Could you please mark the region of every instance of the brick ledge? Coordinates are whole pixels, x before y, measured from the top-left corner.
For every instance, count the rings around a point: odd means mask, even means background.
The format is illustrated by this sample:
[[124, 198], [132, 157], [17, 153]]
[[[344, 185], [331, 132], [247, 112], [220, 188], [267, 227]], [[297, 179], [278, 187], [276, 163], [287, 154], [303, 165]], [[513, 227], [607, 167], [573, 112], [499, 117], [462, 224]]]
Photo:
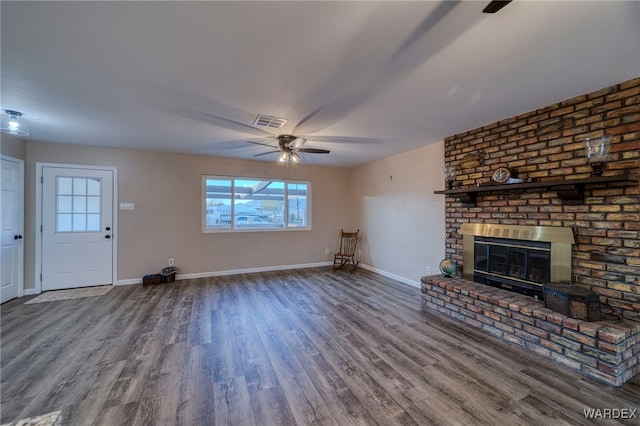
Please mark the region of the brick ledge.
[[614, 386], [622, 385], [640, 372], [640, 323], [631, 320], [589, 322], [567, 317], [544, 307], [544, 303], [530, 297], [458, 278], [445, 278], [439, 275], [421, 277], [422, 302], [424, 307], [440, 312], [475, 327], [512, 344], [548, 358], [590, 377]]

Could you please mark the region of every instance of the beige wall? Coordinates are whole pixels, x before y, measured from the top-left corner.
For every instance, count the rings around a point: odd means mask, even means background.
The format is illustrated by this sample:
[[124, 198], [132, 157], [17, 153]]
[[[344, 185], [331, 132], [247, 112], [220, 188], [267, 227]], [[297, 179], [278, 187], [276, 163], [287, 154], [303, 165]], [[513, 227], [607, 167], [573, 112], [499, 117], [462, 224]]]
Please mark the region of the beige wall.
[[438, 143], [377, 161], [352, 169], [350, 182], [352, 211], [352, 228], [359, 228], [363, 234], [362, 243], [362, 262], [378, 270], [401, 277], [418, 285], [420, 277], [426, 275], [426, 267], [430, 265], [435, 274], [438, 270], [438, 264], [445, 254], [444, 196], [432, 194], [434, 190], [443, 189], [444, 185], [442, 169], [444, 154], [444, 143]]
[[5, 134], [0, 134], [0, 153], [4, 155], [10, 156], [17, 159], [26, 160], [26, 143], [25, 141], [14, 136]]
[[[350, 224], [350, 201], [348, 185], [349, 169], [306, 166], [291, 168], [280, 167], [271, 162], [237, 160], [211, 157], [27, 142], [26, 191], [27, 204], [25, 238], [26, 288], [34, 288], [35, 237], [35, 166], [37, 162], [110, 166], [118, 168], [118, 202], [135, 202], [135, 211], [119, 211], [117, 236], [118, 250], [118, 280], [138, 279], [147, 274], [157, 272], [165, 266], [169, 257], [174, 257], [180, 274], [204, 274], [212, 272], [325, 262], [333, 259], [325, 253], [325, 248], [336, 249], [339, 230]], [[302, 231], [202, 234], [201, 229], [201, 178], [203, 174], [262, 177], [307, 180], [312, 182], [312, 231]]]

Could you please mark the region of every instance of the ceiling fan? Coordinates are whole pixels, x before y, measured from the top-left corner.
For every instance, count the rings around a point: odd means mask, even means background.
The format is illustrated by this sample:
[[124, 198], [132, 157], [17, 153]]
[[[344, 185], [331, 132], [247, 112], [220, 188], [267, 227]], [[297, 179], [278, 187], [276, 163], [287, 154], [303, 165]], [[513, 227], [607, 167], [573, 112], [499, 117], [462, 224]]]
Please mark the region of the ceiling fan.
[[308, 139], [288, 134], [277, 135], [278, 147], [265, 143], [250, 141], [246, 141], [249, 143], [264, 146], [275, 149], [271, 151], [255, 154], [254, 157], [276, 153], [280, 154], [278, 161], [279, 163], [288, 164], [295, 164], [299, 163], [301, 159], [298, 153], [321, 154], [327, 154], [331, 152], [325, 149], [309, 148], [302, 147]]

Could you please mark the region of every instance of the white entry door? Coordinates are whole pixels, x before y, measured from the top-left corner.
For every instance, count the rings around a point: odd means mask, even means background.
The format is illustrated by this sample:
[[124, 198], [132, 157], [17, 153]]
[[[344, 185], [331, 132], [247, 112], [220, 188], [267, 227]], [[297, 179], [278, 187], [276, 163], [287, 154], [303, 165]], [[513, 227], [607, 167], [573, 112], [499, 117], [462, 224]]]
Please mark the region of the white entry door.
[[1, 189], [2, 193], [1, 208], [1, 255], [2, 269], [0, 287], [0, 303], [19, 297], [22, 286], [23, 270], [22, 272], [23, 244], [23, 161], [3, 157], [1, 163]]
[[113, 284], [113, 194], [114, 178], [112, 170], [68, 168], [45, 166], [42, 170], [42, 291], [49, 290]]

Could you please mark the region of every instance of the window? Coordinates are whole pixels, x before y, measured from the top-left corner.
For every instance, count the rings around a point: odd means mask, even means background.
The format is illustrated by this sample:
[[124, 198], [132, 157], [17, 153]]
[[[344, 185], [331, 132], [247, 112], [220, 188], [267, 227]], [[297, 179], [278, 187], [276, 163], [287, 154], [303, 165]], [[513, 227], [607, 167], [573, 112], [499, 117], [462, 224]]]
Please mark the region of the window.
[[310, 229], [310, 183], [308, 182], [236, 177], [203, 176], [204, 200], [204, 215], [203, 232], [222, 232], [252, 230], [269, 230]]
[[101, 181], [97, 178], [69, 177], [58, 176], [56, 179], [56, 232], [60, 233], [77, 232], [92, 232], [100, 231]]

